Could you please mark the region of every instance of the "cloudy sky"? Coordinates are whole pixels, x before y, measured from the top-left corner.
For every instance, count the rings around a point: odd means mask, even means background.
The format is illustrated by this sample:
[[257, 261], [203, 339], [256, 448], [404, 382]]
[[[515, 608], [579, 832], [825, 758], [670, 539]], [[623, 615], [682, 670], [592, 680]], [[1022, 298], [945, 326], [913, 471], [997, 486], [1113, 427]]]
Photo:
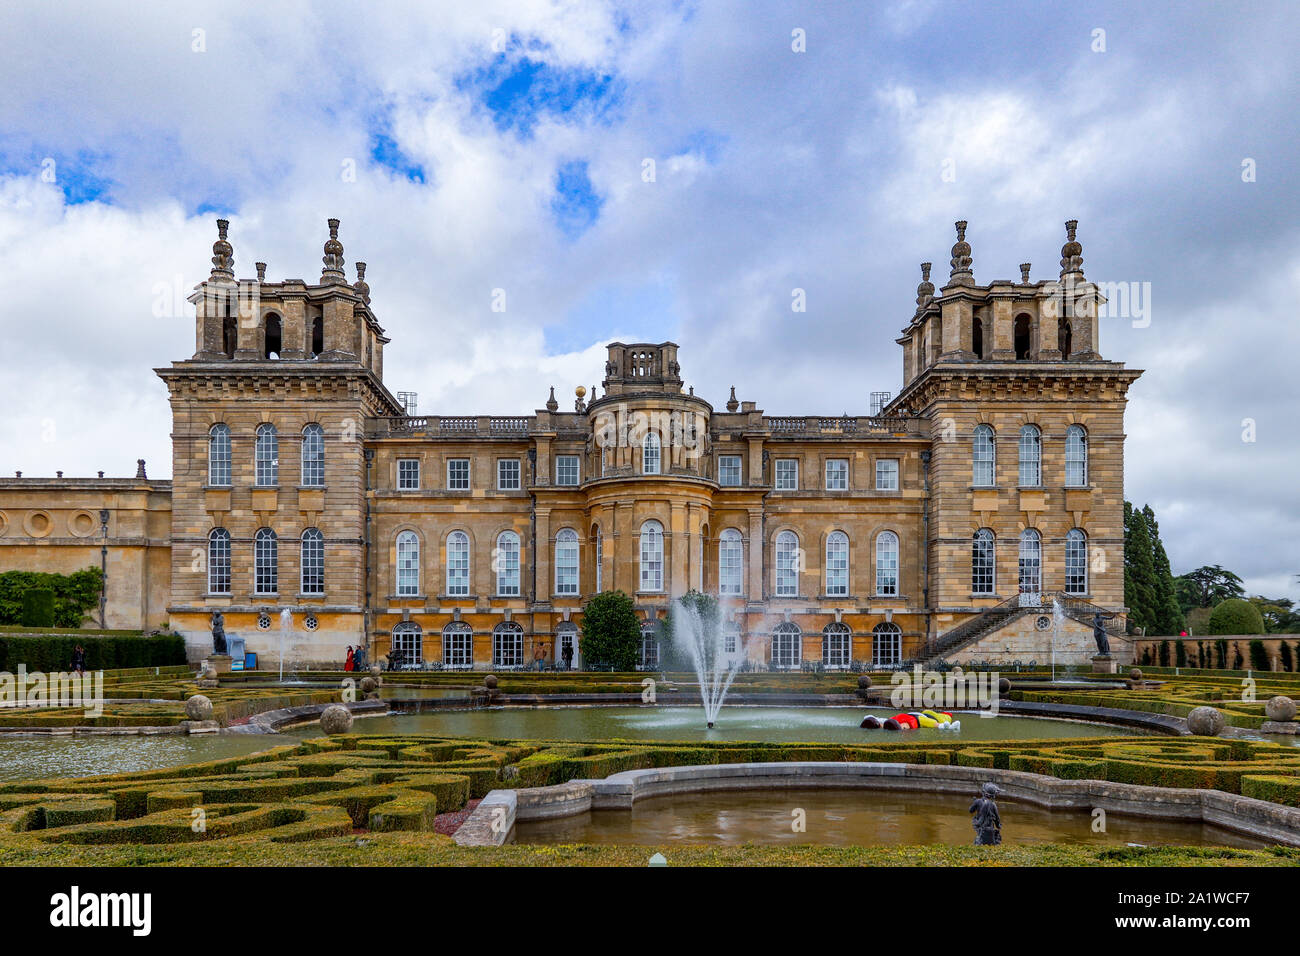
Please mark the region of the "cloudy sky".
[[[1138, 289], [1145, 314], [1103, 322], [1102, 354], [1147, 371], [1129, 395], [1126, 496], [1154, 507], [1176, 572], [1215, 562], [1241, 573], [1251, 590], [1297, 597], [1300, 331], [1291, 284], [1299, 281], [1297, 22], [1292, 4], [821, 2], [510, 2], [53, 4], [10, 1], [0, 14], [0, 301], [5, 359], [1, 364], [0, 474], [131, 475], [140, 456], [155, 478], [169, 474], [167, 391], [150, 370], [194, 352], [192, 313], [183, 296], [207, 275], [217, 216], [230, 217], [237, 274], [316, 279], [329, 216], [340, 217], [348, 264], [366, 260], [374, 307], [391, 338], [384, 371], [390, 388], [418, 391], [422, 412], [524, 413], [600, 379], [608, 340], [679, 341], [684, 379], [718, 405], [730, 386], [772, 414], [865, 413], [871, 390], [898, 391], [901, 360], [893, 340], [912, 314], [920, 260], [945, 277], [955, 219], [968, 219], [977, 281], [1013, 277], [1027, 260], [1036, 279], [1056, 275], [1065, 219], [1077, 218], [1088, 278]], [[806, 289], [807, 312], [791, 312], [792, 289]], [[492, 311], [494, 289], [505, 289], [505, 312]]]

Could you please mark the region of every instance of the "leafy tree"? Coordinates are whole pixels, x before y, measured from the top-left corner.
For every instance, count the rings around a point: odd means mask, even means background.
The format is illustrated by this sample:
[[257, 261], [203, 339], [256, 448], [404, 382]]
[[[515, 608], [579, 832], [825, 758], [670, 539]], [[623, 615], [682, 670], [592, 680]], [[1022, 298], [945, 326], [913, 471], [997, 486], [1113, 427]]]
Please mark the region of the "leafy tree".
[[1286, 598], [1270, 599], [1256, 594], [1248, 599], [1259, 610], [1264, 621], [1266, 633], [1300, 633], [1300, 615], [1295, 608], [1295, 602]]
[[641, 624], [636, 615], [633, 601], [624, 591], [603, 591], [595, 596], [584, 607], [580, 646], [583, 661], [590, 668], [629, 672], [637, 667], [641, 637]]
[[1185, 620], [1179, 603], [1169, 560], [1160, 537], [1158, 524], [1153, 509], [1147, 504], [1142, 510], [1152, 544], [1153, 580], [1153, 604], [1151, 609], [1152, 625], [1156, 634], [1177, 635], [1185, 628]]
[[1180, 602], [1184, 610], [1193, 607], [1214, 607], [1226, 599], [1243, 597], [1245, 592], [1242, 580], [1236, 574], [1217, 565], [1201, 567], [1178, 577], [1175, 583]]
[[1136, 511], [1127, 500], [1124, 504], [1125, 555], [1124, 571], [1125, 602], [1129, 609], [1127, 622], [1130, 633], [1140, 629], [1145, 633], [1156, 630], [1154, 610], [1156, 603], [1156, 584], [1152, 542], [1148, 525], [1143, 512]]
[[1256, 670], [1267, 671], [1271, 670], [1271, 664], [1264, 644], [1262, 640], [1255, 639], [1250, 642], [1249, 649], [1252, 669]]
[[1215, 607], [1210, 617], [1209, 628], [1211, 634], [1245, 635], [1265, 633], [1263, 619], [1257, 608], [1249, 601], [1239, 598], [1234, 598], [1223, 601]]

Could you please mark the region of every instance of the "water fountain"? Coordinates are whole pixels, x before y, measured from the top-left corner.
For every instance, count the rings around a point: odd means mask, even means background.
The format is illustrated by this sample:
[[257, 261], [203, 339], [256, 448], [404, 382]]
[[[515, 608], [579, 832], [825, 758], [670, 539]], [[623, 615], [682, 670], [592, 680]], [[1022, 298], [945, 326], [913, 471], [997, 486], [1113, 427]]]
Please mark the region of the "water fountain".
[[707, 621], [694, 604], [679, 602], [674, 609], [673, 626], [675, 639], [688, 649], [698, 681], [707, 727], [712, 729], [729, 688], [740, 666], [742, 655], [727, 653], [724, 642], [723, 611], [719, 606]]
[[286, 608], [281, 610], [280, 615], [279, 662], [279, 679], [282, 684], [284, 680], [285, 646], [285, 637], [291, 635], [292, 625], [292, 615], [290, 609]]

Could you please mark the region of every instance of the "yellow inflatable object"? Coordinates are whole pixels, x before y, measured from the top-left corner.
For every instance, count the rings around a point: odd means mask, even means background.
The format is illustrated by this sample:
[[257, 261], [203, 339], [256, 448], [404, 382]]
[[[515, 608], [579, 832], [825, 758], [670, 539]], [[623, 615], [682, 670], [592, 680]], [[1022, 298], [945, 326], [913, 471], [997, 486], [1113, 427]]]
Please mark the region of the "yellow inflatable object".
[[951, 714], [927, 710], [922, 713], [933, 720], [938, 724], [952, 723], [952, 718]]
[[925, 712], [914, 714], [917, 719], [920, 727], [927, 728], [933, 728], [938, 727], [940, 722]]

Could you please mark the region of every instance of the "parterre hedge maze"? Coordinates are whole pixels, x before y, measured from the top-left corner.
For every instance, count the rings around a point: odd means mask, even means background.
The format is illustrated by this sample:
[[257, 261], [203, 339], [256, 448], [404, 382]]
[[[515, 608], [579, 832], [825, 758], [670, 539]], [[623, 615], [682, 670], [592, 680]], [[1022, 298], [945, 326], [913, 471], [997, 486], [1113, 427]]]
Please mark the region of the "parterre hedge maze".
[[616, 741], [588, 744], [442, 738], [345, 735], [277, 747], [256, 755], [165, 770], [68, 780], [29, 781], [0, 785], [0, 846], [33, 848], [43, 843], [123, 845], [239, 841], [302, 842], [366, 831], [433, 831], [437, 814], [454, 811], [495, 788], [543, 786], [578, 778], [598, 778], [623, 770], [694, 764], [795, 760], [904, 762], [1022, 770], [1058, 776], [1176, 787], [1210, 787], [1300, 807], [1300, 749], [1259, 742], [1197, 738], [1090, 738], [1058, 742], [989, 742], [970, 747], [958, 741], [873, 746], [808, 744], [635, 744]]

